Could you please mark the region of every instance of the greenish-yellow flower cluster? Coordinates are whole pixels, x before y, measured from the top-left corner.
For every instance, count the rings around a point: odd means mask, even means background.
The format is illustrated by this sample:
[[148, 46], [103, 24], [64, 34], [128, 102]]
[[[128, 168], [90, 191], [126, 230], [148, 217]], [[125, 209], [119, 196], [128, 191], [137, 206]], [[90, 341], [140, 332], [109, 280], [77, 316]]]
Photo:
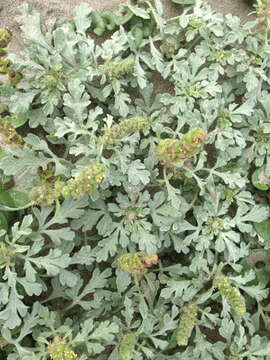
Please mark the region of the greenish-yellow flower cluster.
[[132, 333], [128, 333], [124, 335], [121, 341], [119, 350], [119, 354], [122, 360], [129, 360], [131, 356], [137, 340], [137, 337]]
[[65, 339], [61, 339], [60, 337], [56, 336], [53, 340], [53, 342], [49, 344], [48, 349], [48, 351], [52, 360], [79, 360], [78, 356], [76, 354], [70, 347], [66, 342]]
[[8, 72], [9, 82], [10, 86], [14, 88], [15, 88], [18, 83], [19, 83], [22, 78], [22, 74], [21, 73], [17, 71], [9, 70]]
[[188, 341], [190, 337], [196, 321], [197, 320], [198, 306], [194, 303], [190, 303], [182, 309], [183, 313], [181, 317], [177, 332], [177, 344], [180, 346], [186, 346], [188, 345]]
[[121, 122], [121, 123], [114, 126], [112, 128], [106, 129], [104, 135], [99, 138], [98, 137], [98, 142], [104, 145], [105, 147], [109, 145], [114, 145], [115, 141], [121, 139], [126, 136], [134, 133], [138, 131], [146, 130], [150, 127], [150, 123], [149, 119], [141, 117], [134, 117], [127, 120]]
[[61, 196], [61, 192], [60, 190], [55, 188], [54, 184], [53, 184], [46, 182], [42, 184], [34, 187], [33, 187], [30, 191], [29, 195], [34, 204], [42, 205], [44, 206], [48, 206], [54, 203], [56, 199], [57, 199]]
[[169, 166], [174, 163], [177, 163], [195, 155], [205, 141], [206, 137], [206, 131], [200, 128], [194, 128], [184, 135], [181, 140], [173, 139], [164, 139], [160, 141], [156, 149], [157, 155], [160, 161], [164, 164]]
[[20, 81], [22, 77], [21, 73], [18, 72], [11, 69], [12, 62], [9, 60], [4, 58], [4, 57], [7, 53], [7, 47], [9, 43], [12, 38], [12, 34], [10, 30], [1, 28], [0, 31], [0, 73], [8, 74], [9, 82], [10, 86], [15, 87]]
[[132, 71], [134, 67], [135, 63], [134, 59], [129, 58], [121, 61], [109, 61], [105, 62], [105, 64], [100, 66], [99, 68], [101, 72], [102, 73], [106, 75], [109, 79], [118, 79], [126, 75]]
[[242, 315], [246, 312], [246, 306], [244, 298], [241, 295], [238, 289], [230, 284], [229, 278], [219, 273], [215, 276], [213, 283], [213, 287], [218, 288], [219, 291], [221, 295], [223, 295], [235, 311], [237, 314]]
[[94, 163], [89, 166], [87, 166], [81, 174], [74, 178], [69, 179], [67, 182], [61, 181], [60, 182], [59, 177], [52, 176], [50, 165], [47, 170], [42, 172], [42, 174], [39, 172], [40, 178], [47, 180], [40, 185], [33, 187], [30, 191], [30, 197], [34, 204], [45, 205], [50, 205], [55, 202], [58, 198], [62, 197], [66, 198], [70, 195], [75, 198], [79, 198], [85, 194], [90, 192], [97, 188], [103, 179], [105, 175], [105, 170], [104, 165], [98, 163]]
[[158, 262], [158, 258], [157, 254], [148, 254], [142, 251], [135, 253], [128, 253], [122, 254], [118, 260], [119, 262], [120, 268], [139, 280], [147, 273], [147, 269]]
[[9, 68], [11, 64], [11, 61], [7, 59], [3, 58], [5, 57], [0, 57], [0, 73], [6, 74], [7, 73], [8, 73]]
[[259, 23], [262, 27], [262, 30], [270, 31], [269, 30], [267, 26], [268, 26], [270, 15], [270, 0], [261, 0], [256, 2], [258, 3], [255, 5], [257, 17]]
[[6, 144], [10, 146], [17, 146], [22, 147], [24, 142], [23, 141], [22, 137], [17, 133], [15, 129], [9, 122], [5, 122], [0, 115], [0, 126], [1, 142]]
[[9, 266], [16, 255], [17, 252], [15, 248], [11, 245], [9, 245], [3, 242], [1, 242], [0, 245], [0, 268], [4, 267]]
[[12, 37], [12, 34], [10, 30], [5, 28], [0, 28], [0, 47], [1, 49], [5, 49], [8, 45]]
[[101, 183], [105, 176], [105, 168], [103, 164], [96, 163], [92, 163], [90, 166], [86, 167], [82, 173], [76, 177], [68, 180], [64, 186], [56, 187], [61, 190], [61, 193], [65, 199], [67, 197], [70, 195], [75, 198], [79, 198], [85, 194], [90, 192], [97, 188], [100, 183]]

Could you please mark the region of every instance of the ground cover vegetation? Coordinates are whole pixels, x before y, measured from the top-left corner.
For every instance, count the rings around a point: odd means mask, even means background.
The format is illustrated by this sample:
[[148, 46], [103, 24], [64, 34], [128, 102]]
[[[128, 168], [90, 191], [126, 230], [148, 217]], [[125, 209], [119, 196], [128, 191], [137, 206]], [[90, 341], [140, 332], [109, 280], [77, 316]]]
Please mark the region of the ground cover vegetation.
[[[269, 215], [270, 157], [270, 67], [269, 22], [261, 10], [268, 5], [265, 0], [257, 4], [258, 20], [241, 25], [238, 17], [214, 13], [204, 1], [197, 0], [193, 6], [185, 7], [179, 16], [164, 20], [161, 1], [129, 3], [123, 6], [123, 14], [133, 14], [128, 21], [118, 26], [109, 39], [99, 46], [95, 44], [97, 16], [88, 4], [82, 3], [75, 8], [73, 20], [63, 22], [54, 18], [41, 25], [39, 16], [26, 3], [20, 7], [19, 21], [26, 50], [20, 54], [8, 54], [6, 49], [12, 35], [8, 29], [0, 30], [1, 71], [9, 76], [9, 85], [0, 84], [1, 106], [1, 145], [0, 164], [1, 174], [0, 315], [2, 356], [12, 360], [131, 359], [178, 360], [269, 359], [270, 350], [269, 331], [270, 232]], [[166, 82], [168, 91], [158, 91], [161, 82]], [[146, 23], [149, 36], [139, 36]]]

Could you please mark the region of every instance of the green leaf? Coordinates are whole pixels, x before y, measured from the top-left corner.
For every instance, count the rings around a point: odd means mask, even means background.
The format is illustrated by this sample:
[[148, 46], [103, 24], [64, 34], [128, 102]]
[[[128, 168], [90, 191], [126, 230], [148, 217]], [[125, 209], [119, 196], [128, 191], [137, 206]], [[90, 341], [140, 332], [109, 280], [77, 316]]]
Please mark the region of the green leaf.
[[98, 340], [105, 340], [111, 342], [114, 338], [115, 334], [119, 332], [119, 329], [117, 324], [111, 323], [108, 321], [104, 321], [103, 323], [102, 321], [90, 336], [89, 338], [91, 339]]
[[[16, 190], [16, 188], [13, 188], [7, 191], [8, 196], [9, 195], [13, 202], [13, 204], [12, 206], [7, 204], [4, 205], [6, 205], [17, 208], [22, 207], [26, 206], [25, 205], [30, 203], [30, 199], [27, 192]], [[0, 197], [1, 199], [1, 195], [0, 193]]]
[[11, 97], [11, 101], [9, 107], [10, 112], [16, 114], [22, 114], [20, 115], [23, 119], [24, 118], [26, 113], [29, 109], [31, 104], [32, 103], [34, 98], [37, 93], [36, 91], [30, 91], [26, 93], [18, 92], [17, 92], [12, 96]]
[[76, 58], [77, 52], [76, 45], [78, 41], [77, 37], [70, 24], [63, 24], [62, 26], [57, 28], [53, 33], [53, 37], [55, 49], [56, 50], [71, 64], [75, 65], [76, 63]]
[[0, 87], [0, 96], [7, 97], [11, 97], [16, 91], [16, 89], [15, 89], [9, 85], [1, 84]]
[[15, 128], [17, 128], [23, 125], [28, 121], [28, 117], [24, 114], [19, 114], [16, 116], [13, 115], [9, 116], [5, 116], [3, 120], [5, 122], [9, 123]]
[[172, 297], [173, 296], [178, 297], [182, 297], [188, 290], [191, 285], [191, 282], [188, 280], [177, 281], [173, 280], [169, 280], [168, 282], [167, 280], [166, 286], [165, 288], [161, 290], [161, 297], [168, 299]]
[[132, 233], [131, 238], [131, 240], [137, 243], [138, 243], [139, 249], [148, 253], [156, 253], [157, 251], [157, 239], [155, 235], [151, 234], [146, 231], [141, 227], [139, 227], [138, 232], [134, 233]]
[[252, 225], [247, 223], [248, 222], [252, 222], [259, 223], [265, 220], [269, 217], [269, 210], [266, 206], [256, 205], [254, 206], [250, 209], [248, 205], [247, 205], [243, 203], [238, 207], [237, 212], [233, 220], [235, 225], [239, 228], [241, 232], [251, 232], [252, 230]]
[[247, 181], [247, 179], [242, 176], [238, 173], [235, 172], [235, 173], [229, 171], [227, 172], [223, 172], [213, 171], [213, 175], [214, 174], [223, 179], [224, 183], [228, 185], [229, 187], [233, 189], [237, 187], [242, 188], [244, 187]]
[[252, 286], [241, 286], [239, 285], [240, 288], [248, 294], [251, 298], [257, 300], [255, 301], [260, 302], [267, 297], [269, 293], [269, 289], [264, 287], [266, 286], [260, 282], [258, 285]]
[[147, 11], [140, 7], [139, 6], [127, 4], [127, 8], [128, 8], [137, 16], [143, 19], [149, 19], [150, 17], [149, 13]]
[[179, 195], [181, 194], [180, 190], [175, 188], [174, 187], [170, 185], [169, 181], [166, 181], [166, 186], [168, 194], [168, 200], [169, 200], [171, 204], [173, 209], [179, 210], [182, 204], [182, 201]]
[[22, 222], [17, 222], [13, 225], [11, 230], [12, 230], [13, 241], [16, 241], [21, 238], [21, 237], [30, 235], [32, 232], [31, 225], [33, 221], [33, 219], [32, 215], [25, 215], [23, 218]]
[[51, 229], [43, 230], [42, 233], [48, 235], [51, 240], [56, 244], [61, 244], [62, 241], [71, 241], [74, 239], [75, 233], [71, 230], [68, 228], [63, 228], [59, 229]]
[[44, 36], [41, 31], [40, 24], [40, 16], [37, 12], [33, 12], [33, 14], [30, 14], [29, 7], [30, 6], [26, 3], [17, 8], [21, 12], [21, 16], [17, 17], [17, 19], [21, 24], [21, 29], [23, 33], [23, 37], [28, 41], [33, 42], [34, 44], [42, 46], [49, 50], [50, 48]]
[[[86, 302], [82, 301], [82, 299], [87, 295], [94, 292], [98, 289], [101, 289], [105, 287], [108, 281], [108, 276], [109, 278], [111, 274], [111, 270], [108, 268], [104, 271], [101, 273], [99, 269], [97, 267], [93, 272], [89, 281], [82, 290], [83, 291], [80, 291], [83, 284], [81, 280], [77, 282], [77, 283], [72, 289], [68, 289], [67, 288], [66, 293], [72, 300], [73, 298], [73, 303], [74, 305], [78, 304], [84, 307]], [[86, 306], [88, 308], [92, 305], [88, 303]]]
[[223, 320], [222, 318], [221, 327], [220, 326], [219, 331], [220, 335], [224, 337], [226, 339], [230, 340], [234, 331], [235, 325], [233, 321], [226, 318], [224, 318]]
[[0, 160], [0, 167], [6, 175], [15, 175], [20, 174], [18, 180], [26, 176], [31, 172], [36, 173], [38, 168], [41, 166], [44, 171], [47, 167], [47, 164], [51, 161], [42, 154], [38, 157], [36, 155], [29, 147], [25, 147], [22, 149], [18, 147], [12, 147], [11, 151], [11, 155], [6, 156]]
[[120, 94], [115, 94], [115, 107], [119, 112], [119, 113], [122, 117], [126, 117], [129, 113], [130, 109], [128, 104], [132, 103], [131, 102], [131, 99], [129, 95], [126, 93], [118, 93]]
[[80, 247], [80, 250], [73, 255], [71, 260], [71, 264], [72, 264], [91, 265], [94, 261], [95, 260], [94, 255], [89, 245], [88, 245]]
[[71, 287], [75, 286], [79, 279], [79, 277], [75, 274], [70, 271], [69, 271], [62, 269], [61, 268], [59, 275], [59, 280], [62, 286], [68, 285], [67, 286]]
[[69, 94], [65, 93], [63, 97], [64, 103], [64, 104], [71, 112], [73, 116], [74, 121], [79, 123], [83, 123], [87, 116], [87, 107], [90, 103], [90, 98], [86, 91], [85, 90], [85, 86], [81, 84], [80, 80], [78, 79], [72, 79], [68, 84], [68, 86]]
[[89, 5], [88, 3], [82, 3], [77, 6], [76, 6], [74, 14], [74, 21], [76, 26], [77, 32], [83, 35], [85, 34], [87, 30], [91, 25], [92, 20], [91, 19], [90, 15], [92, 11], [92, 9]]
[[[24, 139], [24, 140], [27, 144], [31, 145], [32, 149], [38, 151], [42, 151], [46, 154], [50, 155], [52, 157], [47, 161], [50, 162], [50, 161], [55, 163], [55, 176], [60, 175], [66, 175], [66, 176], [70, 175], [70, 171], [67, 167], [63, 165], [63, 163], [60, 158], [59, 158], [50, 150], [46, 141], [42, 140], [37, 136], [31, 133], [29, 133]], [[37, 160], [43, 157], [44, 155], [45, 154], [39, 152], [37, 157], [36, 155]], [[32, 150], [31, 154], [33, 155], [34, 153]]]
[[1, 231], [2, 229], [6, 231], [7, 231], [9, 227], [8, 225], [8, 221], [4, 213], [2, 212], [0, 212], [0, 227]]
[[10, 195], [12, 195], [10, 190], [8, 191], [0, 191], [0, 204], [5, 205], [9, 207], [16, 207], [14, 201], [13, 196]]
[[163, 56], [161, 54], [154, 45], [154, 44], [151, 38], [150, 39], [150, 48], [154, 63], [155, 64], [158, 71], [162, 74], [162, 73], [164, 69], [163, 60]]
[[254, 227], [259, 236], [261, 236], [266, 242], [270, 243], [270, 220], [265, 220], [261, 222], [257, 222], [253, 224]]
[[35, 128], [39, 126], [39, 125], [43, 126], [47, 123], [47, 119], [46, 115], [42, 109], [40, 108], [36, 109], [30, 109], [27, 114], [27, 116], [29, 120], [29, 125], [31, 128]]
[[0, 318], [4, 323], [3, 328], [13, 329], [20, 325], [22, 321], [20, 317], [20, 316], [24, 317], [26, 315], [28, 307], [20, 300], [23, 297], [18, 295], [14, 289], [10, 290], [9, 300], [7, 305], [5, 309], [0, 312]]
[[263, 167], [256, 169], [252, 175], [252, 184], [257, 188], [260, 190], [265, 191], [269, 189], [270, 183], [270, 178], [266, 175], [265, 170], [266, 172], [266, 166], [263, 166]]
[[134, 160], [130, 165], [128, 169], [128, 176], [130, 183], [134, 185], [138, 185], [141, 183], [145, 185], [150, 182], [150, 174], [148, 170], [147, 171], [145, 165], [140, 161], [142, 160]]
[[17, 282], [21, 284], [24, 288], [27, 294], [27, 295], [31, 296], [35, 295], [37, 296], [41, 294], [42, 290], [42, 286], [41, 284], [34, 281], [29, 281], [27, 277], [21, 278], [17, 277]]
[[132, 280], [130, 275], [125, 271], [124, 271], [121, 269], [117, 269], [116, 274], [116, 282], [117, 288], [120, 294], [127, 290], [128, 286], [130, 285]]
[[60, 270], [65, 268], [69, 266], [70, 262], [70, 258], [68, 254], [62, 254], [61, 250], [59, 249], [50, 249], [48, 255], [34, 258], [28, 258], [28, 260], [34, 264], [39, 268], [44, 268], [46, 271], [48, 276], [55, 276], [59, 274]]

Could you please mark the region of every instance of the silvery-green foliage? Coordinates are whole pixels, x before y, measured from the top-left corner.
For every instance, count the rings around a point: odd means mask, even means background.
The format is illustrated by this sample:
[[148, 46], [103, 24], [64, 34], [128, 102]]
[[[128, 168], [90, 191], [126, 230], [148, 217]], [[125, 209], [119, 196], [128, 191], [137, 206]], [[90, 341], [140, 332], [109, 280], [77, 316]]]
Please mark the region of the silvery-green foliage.
[[[76, 7], [73, 20], [65, 22], [53, 19], [42, 25], [38, 13], [32, 12], [29, 5], [22, 4], [19, 19], [26, 50], [19, 55], [9, 54], [14, 69], [22, 73], [23, 78], [14, 90], [2, 88], [0, 94], [11, 113], [29, 119], [23, 147], [13, 146], [0, 159], [0, 168], [5, 176], [13, 176], [16, 187], [27, 193], [41, 182], [40, 173], [53, 172], [49, 178], [64, 183], [81, 174], [88, 165], [97, 162], [104, 165], [105, 177], [97, 188], [78, 199], [57, 197], [51, 206], [30, 203], [29, 207], [18, 215], [8, 232], [1, 231], [0, 262], [0, 314], [1, 336], [8, 345], [4, 347], [9, 360], [45, 360], [50, 358], [49, 347], [56, 337], [63, 338], [80, 359], [120, 360], [119, 349], [125, 334], [132, 333], [137, 338], [129, 359], [182, 360], [264, 359], [269, 353], [269, 334], [261, 326], [267, 327], [269, 273], [265, 272], [266, 280], [261, 282], [257, 269], [246, 262], [248, 255], [265, 246], [257, 238], [253, 223], [263, 221], [269, 217], [268, 194], [262, 193], [251, 184], [251, 175], [255, 168], [266, 164], [266, 175], [270, 173], [269, 121], [270, 111], [269, 79], [270, 57], [268, 37], [255, 31], [256, 21], [241, 25], [237, 16], [216, 14], [200, 0], [173, 19], [164, 19], [161, 1], [146, 2], [143, 8], [129, 3], [128, 8], [136, 15], [144, 19], [151, 17], [154, 27], [153, 33], [138, 46], [131, 31], [121, 27], [101, 45], [96, 45], [91, 30], [91, 7], [84, 2]], [[159, 162], [155, 150], [161, 138], [180, 139], [188, 130], [198, 127], [207, 132], [206, 141], [196, 155], [170, 168]], [[140, 279], [121, 269], [118, 260], [122, 254], [139, 252], [157, 254], [160, 262]], [[142, 117], [149, 120], [149, 129], [137, 131], [113, 141], [105, 149], [98, 139], [116, 125], [131, 117]], [[187, 348], [177, 346], [178, 327], [185, 305], [196, 302], [198, 309], [197, 316]], [[238, 289], [246, 304], [246, 311], [241, 317], [233, 308], [233, 302], [212, 285], [214, 278], [220, 271], [229, 279], [231, 289]], [[131, 60], [129, 70], [114, 76], [105, 71], [106, 65], [118, 64], [127, 59]], [[157, 84], [164, 81], [170, 90], [157, 90]]]

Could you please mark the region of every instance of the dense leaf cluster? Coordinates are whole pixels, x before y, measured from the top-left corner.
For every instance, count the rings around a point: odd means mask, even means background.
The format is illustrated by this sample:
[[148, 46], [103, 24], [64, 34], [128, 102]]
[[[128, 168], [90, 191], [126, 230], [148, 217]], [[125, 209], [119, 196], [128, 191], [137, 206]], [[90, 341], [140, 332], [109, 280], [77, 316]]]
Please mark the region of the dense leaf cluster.
[[[264, 359], [270, 352], [268, 324], [270, 275], [267, 267], [258, 270], [251, 258], [260, 250], [267, 258], [270, 248], [269, 238], [263, 236], [269, 213], [268, 194], [252, 183], [252, 173], [263, 166], [264, 181], [270, 180], [270, 49], [267, 26], [258, 33], [256, 21], [241, 25], [237, 16], [216, 14], [201, 0], [196, 1], [194, 7], [188, 7], [176, 18], [164, 20], [161, 1], [144, 2], [143, 8], [129, 4], [129, 10], [136, 16], [151, 22], [154, 31], [138, 43], [132, 31], [121, 26], [103, 45], [96, 45], [91, 34], [94, 19], [90, 5], [83, 3], [76, 7], [73, 21], [63, 22], [53, 19], [41, 25], [39, 14], [32, 12], [27, 4], [21, 5], [19, 21], [26, 47], [24, 54], [8, 56], [13, 71], [22, 74], [20, 81], [12, 86], [0, 85], [2, 108], [0, 170], [3, 185], [12, 179], [9, 189], [0, 189], [1, 210], [20, 210], [0, 231], [0, 309], [1, 347], [11, 360], [81, 359], [112, 360], [123, 359], [185, 360]], [[5, 201], [3, 193], [17, 199], [14, 203]], [[165, 83], [168, 90], [160, 90], [160, 82]], [[256, 184], [263, 179], [257, 175]]]

